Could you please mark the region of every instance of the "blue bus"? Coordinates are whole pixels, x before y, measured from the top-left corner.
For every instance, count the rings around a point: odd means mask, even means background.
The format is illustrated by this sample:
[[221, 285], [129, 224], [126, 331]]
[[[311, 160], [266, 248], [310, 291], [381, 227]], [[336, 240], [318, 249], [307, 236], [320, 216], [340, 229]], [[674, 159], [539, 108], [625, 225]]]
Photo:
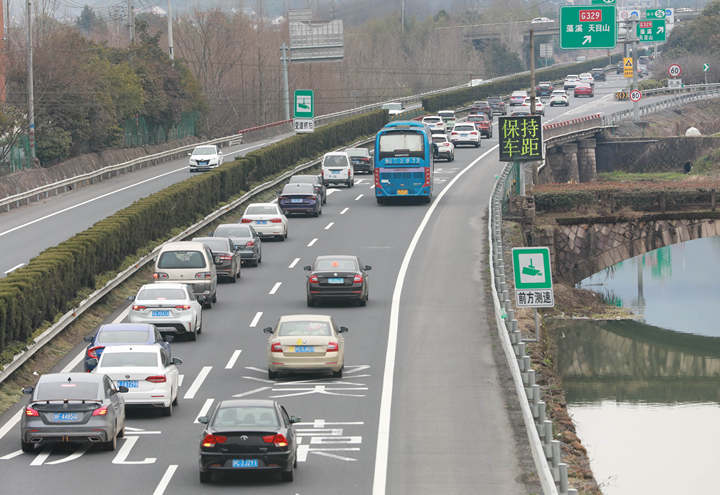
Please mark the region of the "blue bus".
[[432, 199], [433, 190], [434, 156], [432, 138], [430, 130], [425, 124], [415, 121], [395, 121], [388, 124], [379, 131], [375, 141], [374, 164], [375, 194], [378, 204], [382, 204], [393, 198], [402, 197], [417, 198], [429, 203]]

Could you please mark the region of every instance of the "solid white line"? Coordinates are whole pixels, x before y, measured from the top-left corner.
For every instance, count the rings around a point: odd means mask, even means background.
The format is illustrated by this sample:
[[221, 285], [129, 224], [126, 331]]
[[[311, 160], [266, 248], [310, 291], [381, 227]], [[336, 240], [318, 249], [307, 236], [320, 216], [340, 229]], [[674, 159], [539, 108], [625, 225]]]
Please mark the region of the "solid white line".
[[269, 292], [268, 294], [270, 295], [274, 295], [280, 287], [282, 284], [282, 282], [276, 282]]
[[188, 390], [187, 391], [184, 396], [184, 399], [193, 399], [204, 381], [212, 369], [212, 366], [204, 366], [200, 371]]
[[169, 465], [163, 476], [153, 492], [153, 495], [163, 495], [172, 478], [178, 467], [178, 465]]
[[264, 313], [260, 311], [255, 314], [249, 325], [250, 329], [251, 328], [257, 327], [256, 326], [263, 314]]
[[235, 350], [231, 356], [225, 367], [225, 369], [232, 369], [234, 366], [242, 351], [240, 350]]
[[104, 194], [77, 204], [57, 211], [23, 224], [12, 228], [0, 233], [0, 237], [45, 220], [74, 209], [96, 201], [118, 193], [135, 187], [143, 184], [186, 169], [189, 167], [182, 167], [141, 181], [124, 187]]
[[20, 420], [24, 411], [24, 408], [22, 408], [13, 415], [11, 417], [0, 429], [0, 439], [2, 439], [9, 431], [15, 427]]
[[4, 272], [6, 275], [25, 265], [25, 263], [19, 263], [19, 264], [15, 266]]
[[318, 239], [316, 238], [312, 239], [307, 245], [307, 247], [311, 247], [316, 243]]
[[330, 222], [329, 224], [325, 226], [324, 230], [329, 230], [334, 224], [334, 222]]
[[350, 208], [346, 207], [340, 212], [340, 215], [342, 215], [346, 213], [349, 209]]
[[300, 260], [302, 258], [295, 258], [288, 266], [289, 269], [293, 269], [297, 264]]
[[207, 415], [207, 414], [211, 407], [214, 401], [214, 398], [210, 398], [205, 401], [205, 402], [202, 407], [195, 419], [194, 422], [199, 424], [198, 418]]
[[384, 495], [386, 492], [392, 399], [395, 361], [398, 334], [400, 302], [404, 283], [408, 268], [416, 247], [433, 213], [444, 196], [463, 175], [489, 154], [497, 149], [499, 145], [495, 145], [461, 170], [439, 194], [430, 206], [417, 229], [405, 253], [396, 281], [392, 298], [387, 347], [383, 378], [374, 472], [372, 495]]
[[354, 200], [356, 201], [360, 199], [365, 195], [361, 193], [361, 194], [358, 195]]
[[13, 458], [23, 454], [23, 452], [22, 450], [18, 450], [4, 456], [0, 457], [0, 460], [9, 460]]

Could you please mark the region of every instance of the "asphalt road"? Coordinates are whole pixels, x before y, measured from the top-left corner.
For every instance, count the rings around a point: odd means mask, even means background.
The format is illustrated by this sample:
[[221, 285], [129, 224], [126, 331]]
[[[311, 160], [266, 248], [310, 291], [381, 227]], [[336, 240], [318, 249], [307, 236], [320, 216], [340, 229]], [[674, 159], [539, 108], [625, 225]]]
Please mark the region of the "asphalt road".
[[[514, 392], [503, 387], [492, 351], [495, 330], [489, 327], [485, 299], [485, 209], [495, 175], [501, 170], [494, 139], [484, 140], [481, 149], [458, 148], [455, 163], [436, 162], [434, 204], [375, 205], [371, 176], [359, 176], [354, 189], [333, 189], [321, 218], [291, 218], [288, 241], [266, 243], [261, 266], [244, 269], [240, 283], [220, 285], [217, 306], [204, 314], [203, 333], [197, 342], [173, 342], [173, 353], [184, 359], [180, 402], [170, 419], [148, 411], [132, 412], [117, 452], [58, 448], [25, 455], [19, 449], [17, 420], [21, 403], [0, 418], [0, 469], [3, 487], [15, 487], [29, 493], [71, 494], [97, 490], [106, 493], [194, 494], [204, 492], [230, 493], [242, 489], [271, 494], [470, 494], [527, 493], [516, 449], [511, 425], [505, 402], [514, 400]], [[251, 475], [229, 478], [208, 487], [200, 487], [197, 468], [197, 453], [202, 427], [194, 421], [221, 399], [233, 397], [275, 398], [304, 421], [297, 426], [300, 438], [299, 463], [295, 482], [289, 485], [269, 476]], [[263, 327], [272, 325], [280, 315], [305, 312], [329, 314], [351, 329], [346, 338], [346, 369], [343, 379], [304, 377], [267, 380]], [[328, 306], [308, 309], [305, 304], [303, 266], [320, 254], [355, 254], [374, 268], [370, 273], [370, 300], [367, 307]], [[572, 102], [576, 115], [605, 110], [611, 105], [600, 97]], [[80, 368], [81, 347], [69, 354], [58, 369]], [[567, 109], [547, 109], [547, 120], [562, 119]]]

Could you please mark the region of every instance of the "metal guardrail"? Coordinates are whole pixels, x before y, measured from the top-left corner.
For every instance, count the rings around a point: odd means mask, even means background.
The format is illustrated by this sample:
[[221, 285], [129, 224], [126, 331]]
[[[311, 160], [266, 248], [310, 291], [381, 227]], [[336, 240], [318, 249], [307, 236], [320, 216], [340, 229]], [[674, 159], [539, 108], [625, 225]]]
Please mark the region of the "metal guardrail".
[[[704, 100], [717, 98], [720, 97], [720, 84], [715, 85], [704, 85], [702, 91], [682, 94], [653, 103], [639, 106], [638, 111], [638, 116], [643, 117], [656, 112], [681, 106], [691, 103]], [[603, 117], [603, 126], [611, 126], [623, 120], [631, 119], [633, 116], [633, 109], [627, 109], [610, 114]]]
[[[320, 165], [321, 159], [315, 159], [297, 166], [275, 178], [257, 186], [240, 197], [216, 210], [175, 236], [157, 246], [152, 252], [136, 261], [132, 266], [119, 273], [101, 288], [95, 291], [73, 308], [61, 316], [59, 320], [42, 333], [33, 339], [33, 343], [28, 346], [26, 350], [14, 356], [13, 360], [0, 370], [0, 384], [4, 381], [38, 351], [47, 344], [86, 311], [154, 259], [163, 244], [184, 239], [236, 208], [256, 195], [270, 189], [298, 172]], [[373, 142], [375, 138], [370, 139], [364, 139], [340, 148], [359, 146]]]

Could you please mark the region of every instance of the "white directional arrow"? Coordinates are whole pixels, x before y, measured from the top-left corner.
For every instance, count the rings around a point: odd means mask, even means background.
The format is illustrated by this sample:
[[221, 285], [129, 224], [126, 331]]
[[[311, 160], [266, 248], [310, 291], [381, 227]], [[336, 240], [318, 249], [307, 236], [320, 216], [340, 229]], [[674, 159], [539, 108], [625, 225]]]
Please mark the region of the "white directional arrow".
[[665, 29], [663, 26], [658, 26], [657, 30], [657, 34], [664, 33]]
[[584, 45], [588, 43], [591, 43], [592, 39], [591, 35], [585, 35], [581, 44]]

